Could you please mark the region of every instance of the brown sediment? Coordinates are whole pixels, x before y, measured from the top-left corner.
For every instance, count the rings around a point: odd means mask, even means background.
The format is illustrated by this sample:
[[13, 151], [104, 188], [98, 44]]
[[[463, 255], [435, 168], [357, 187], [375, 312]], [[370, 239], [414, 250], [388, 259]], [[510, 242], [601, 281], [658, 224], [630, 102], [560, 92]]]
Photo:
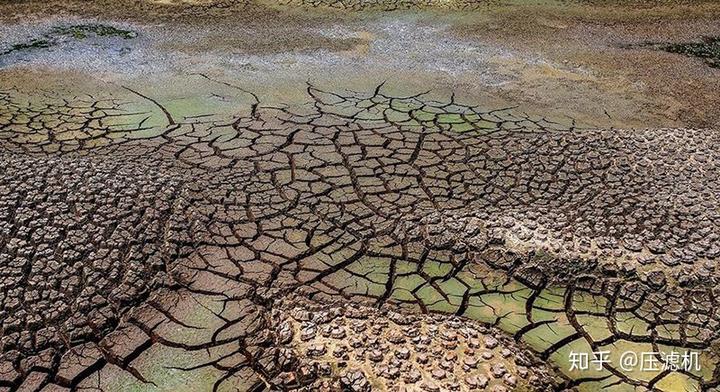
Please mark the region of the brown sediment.
[[[711, 3], [692, 3], [679, 9], [647, 5], [618, 16], [625, 5], [479, 5], [462, 13], [423, 11], [377, 15], [373, 11], [289, 10], [281, 6], [184, 2], [95, 3], [80, 11], [80, 3], [62, 2], [66, 13], [105, 19], [102, 23], [139, 32], [127, 45], [160, 55], [142, 64], [88, 71], [58, 52], [27, 47], [26, 64], [7, 55], [0, 77], [0, 245], [2, 285], [0, 387], [9, 389], [120, 388], [213, 390], [279, 388], [411, 388], [407, 377], [425, 349], [432, 358], [417, 370], [426, 388], [468, 389], [486, 377], [489, 385], [517, 390], [598, 389], [612, 385], [675, 391], [718, 387], [718, 224], [716, 126], [715, 68], [684, 56], [624, 45], [629, 42], [691, 42], [696, 34], [712, 34], [717, 7]], [[590, 374], [569, 371], [568, 353], [602, 351], [699, 352], [701, 370], [637, 374], [610, 364]], [[457, 357], [475, 364], [470, 338], [491, 337], [493, 355], [470, 381], [459, 375], [466, 370], [433, 351], [452, 340], [416, 344], [397, 355], [389, 346], [415, 325], [425, 336], [436, 323], [439, 330], [456, 331]], [[378, 338], [361, 343], [363, 356], [349, 350], [334, 357], [341, 330], [364, 341], [344, 312], [356, 312]], [[32, 2], [6, 5], [5, 18], [46, 20], [49, 6]], [[485, 56], [486, 75], [461, 64]], [[458, 57], [458, 65], [444, 60], [455, 49], [480, 53]], [[419, 51], [398, 59], [405, 48], [390, 45], [393, 38]], [[152, 27], [172, 15], [184, 26]], [[313, 360], [295, 361], [309, 350], [319, 354]], [[318, 331], [312, 338], [301, 339], [311, 323]], [[494, 374], [492, 360], [503, 364], [505, 372]], [[46, 26], [68, 26], [62, 17]]]
[[[77, 132], [92, 133], [90, 125], [61, 132], [61, 128], [114, 116], [138, 116], [118, 110], [111, 101], [87, 98], [62, 104], [49, 100], [26, 105], [12, 90], [3, 93], [2, 141], [7, 164], [13, 167], [91, 167], [81, 178], [107, 178], [98, 159], [116, 162], [117, 176], [141, 164], [161, 175], [178, 176], [184, 207], [159, 210], [159, 222], [189, 223], [193, 229], [163, 231], [173, 239], [160, 254], [177, 256], [156, 264], [146, 237], [129, 233], [127, 240], [144, 244], [133, 257], [141, 268], [156, 266], [170, 274], [164, 285], [142, 286], [151, 275], [143, 274], [141, 295], [110, 279], [107, 284], [129, 299], [105, 309], [99, 301], [87, 315], [108, 314], [112, 322], [105, 324], [71, 315], [72, 323], [4, 319], [6, 384], [19, 387], [33, 381], [34, 362], [49, 369], [43, 385], [88, 386], [98, 382], [90, 375], [125, 370], [141, 383], [164, 382], [141, 358], [166, 347], [187, 353], [168, 361], [190, 361], [170, 366], [178, 372], [209, 370], [213, 386], [233, 385], [238, 374], [254, 374], [258, 384], [271, 383], [281, 371], [268, 316], [275, 303], [291, 292], [324, 304], [345, 300], [380, 307], [397, 307], [411, 313], [448, 313], [489, 323], [536, 351], [539, 358], [558, 366], [561, 385], [584, 387], [614, 383], [651, 387], [662, 383], [667, 373], [646, 380], [609, 365], [591, 380], [566, 371], [567, 350], [597, 350], [612, 344], [701, 351], [706, 373], [681, 374], [688, 386], [712, 387], [717, 384], [712, 344], [716, 339], [713, 286], [717, 278], [714, 213], [715, 157], [708, 148], [718, 137], [715, 130], [585, 130], [505, 110], [486, 110], [454, 101], [388, 95], [381, 84], [371, 93], [338, 93], [307, 85], [310, 102], [304, 107], [265, 107], [251, 91], [240, 90], [247, 101], [224, 118], [191, 115], [133, 88], [117, 100], [144, 102], [144, 113], [160, 122], [152, 133], [123, 125], [121, 134], [115, 135], [116, 122], [99, 130], [92, 145]], [[40, 234], [22, 212], [30, 210], [56, 220], [62, 237], [69, 231], [57, 217], [101, 202], [92, 192], [72, 185], [74, 175], [64, 177], [51, 170], [36, 176], [68, 187], [70, 199], [46, 212], [36, 201], [60, 197], [33, 190], [26, 199], [12, 193], [21, 172], [6, 172], [7, 230], [4, 253], [21, 270], [5, 272], [38, 283], [39, 273], [54, 263], [79, 274], [78, 285], [98, 263], [82, 252], [69, 265], [64, 253], [48, 252], [49, 261], [25, 261], [24, 255], [46, 248], [35, 240], [34, 251], [23, 244], [25, 233]], [[42, 346], [39, 340], [22, 338], [36, 330], [33, 325], [55, 328], [59, 345]], [[104, 232], [121, 236], [121, 219]], [[127, 345], [118, 341], [124, 330], [134, 331]], [[72, 228], [88, 228], [91, 222], [81, 218]], [[297, 388], [315, 383], [311, 372]], [[204, 361], [195, 358], [202, 349], [212, 352]], [[150, 183], [138, 187], [158, 197]], [[43, 300], [47, 289], [38, 287], [36, 298]], [[663, 228], [658, 219], [683, 229]], [[99, 248], [117, 243], [98, 239]], [[533, 388], [553, 388], [548, 380]], [[131, 181], [142, 181], [144, 176], [131, 173]], [[90, 279], [84, 289], [104, 280]], [[225, 82], [205, 76], [218, 87]], [[110, 276], [139, 276], [130, 272]]]

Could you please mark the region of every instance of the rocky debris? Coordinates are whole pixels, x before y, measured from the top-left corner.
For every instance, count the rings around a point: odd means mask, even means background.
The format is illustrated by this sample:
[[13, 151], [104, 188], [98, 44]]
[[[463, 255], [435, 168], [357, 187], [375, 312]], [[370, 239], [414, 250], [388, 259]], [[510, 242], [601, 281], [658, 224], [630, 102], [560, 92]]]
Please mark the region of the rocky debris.
[[486, 338], [485, 336], [484, 343], [485, 347], [489, 349], [493, 349], [498, 346], [498, 340], [491, 336], [487, 336]]
[[325, 345], [320, 343], [319, 344], [311, 345], [309, 348], [308, 346], [307, 355], [312, 357], [316, 357], [324, 355], [327, 351]]
[[[317, 326], [319, 331], [348, 330], [348, 335], [341, 338], [334, 337], [332, 333], [320, 333], [308, 341], [297, 335], [283, 346], [291, 350], [308, 354], [297, 365], [310, 361], [317, 377], [309, 384], [295, 383], [296, 388], [318, 388], [326, 383], [355, 391], [366, 391], [373, 385], [384, 389], [403, 388], [407, 390], [462, 390], [501, 386], [514, 388], [520, 385], [540, 390], [554, 386], [554, 373], [528, 351], [500, 332], [466, 319], [443, 315], [415, 316], [411, 320], [398, 324], [384, 317], [384, 311], [355, 305], [322, 305], [295, 298], [283, 300], [276, 309], [288, 309], [276, 314], [274, 323], [277, 336], [290, 325], [299, 330], [304, 322], [293, 315], [304, 314], [300, 309], [305, 309], [311, 313], [339, 309], [334, 316], [325, 318]], [[368, 329], [381, 332], [371, 335], [346, 327], [357, 320], [365, 320]], [[399, 338], [405, 336], [401, 331], [408, 331], [417, 338], [409, 340]], [[485, 352], [470, 348], [471, 343], [479, 348], [481, 340]], [[444, 345], [450, 340], [457, 346], [449, 350]], [[339, 349], [346, 355], [343, 359], [333, 352]], [[531, 368], [517, 364], [527, 362], [534, 363]], [[422, 339], [436, 334], [437, 338]], [[288, 388], [288, 382], [278, 379]], [[347, 344], [354, 349], [345, 349]]]
[[349, 371], [343, 375], [340, 379], [342, 385], [350, 391], [355, 392], [366, 392], [371, 390], [370, 384], [367, 379], [364, 373], [360, 371]]
[[283, 322], [277, 332], [277, 337], [278, 343], [283, 344], [287, 344], [292, 340], [294, 333], [292, 328], [292, 324], [288, 322]]

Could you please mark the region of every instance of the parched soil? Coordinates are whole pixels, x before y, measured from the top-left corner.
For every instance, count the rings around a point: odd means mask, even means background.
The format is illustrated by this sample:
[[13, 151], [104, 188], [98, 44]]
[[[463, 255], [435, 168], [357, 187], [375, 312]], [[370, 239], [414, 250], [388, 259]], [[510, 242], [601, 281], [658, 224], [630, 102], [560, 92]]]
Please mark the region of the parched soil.
[[[0, 390], [163, 390], [167, 391], [368, 390], [609, 390], [714, 391], [720, 383], [718, 360], [720, 223], [718, 132], [712, 91], [718, 71], [690, 53], [669, 53], [646, 42], [695, 42], [688, 35], [654, 39], [691, 20], [689, 29], [713, 33], [714, 4], [686, 3], [687, 17], [660, 6], [570, 4], [471, 4], [471, 8], [409, 3], [390, 13], [384, 4], [333, 10], [337, 4], [140, 3], [123, 8], [99, 2], [81, 11], [74, 2], [62, 2], [65, 14], [50, 18], [43, 4], [13, 1], [0, 7], [8, 9], [0, 59]], [[620, 354], [651, 352], [661, 367], [649, 372], [620, 367]], [[600, 368], [572, 370], [571, 355], [608, 350], [611, 359]], [[664, 84], [676, 70], [672, 83], [690, 83], [694, 95], [669, 112], [653, 110], [677, 99]], [[633, 70], [626, 62], [640, 52], [639, 62], [670, 56], [677, 61], [660, 72]], [[519, 21], [535, 22], [562, 10], [538, 35], [569, 42], [561, 48], [535, 37]], [[678, 369], [669, 367], [669, 353], [693, 355], [698, 366]], [[479, 32], [478, 23], [489, 15], [504, 15], [511, 24]], [[654, 34], [650, 20], [657, 13], [670, 28]], [[189, 24], [154, 25], [172, 12]], [[601, 36], [593, 50], [569, 39], [574, 34], [586, 41]], [[629, 7], [629, 16], [612, 16], [612, 7]], [[563, 63], [574, 55], [585, 59], [583, 64]], [[267, 18], [288, 22], [275, 28]], [[708, 109], [684, 110], [700, 102]], [[607, 26], [624, 26], [611, 36]]]

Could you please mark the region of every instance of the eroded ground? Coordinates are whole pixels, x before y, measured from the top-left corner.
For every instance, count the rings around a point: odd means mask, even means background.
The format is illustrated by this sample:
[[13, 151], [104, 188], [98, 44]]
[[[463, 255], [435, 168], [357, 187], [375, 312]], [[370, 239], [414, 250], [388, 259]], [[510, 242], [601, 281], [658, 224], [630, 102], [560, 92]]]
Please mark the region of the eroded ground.
[[[385, 2], [244, 2], [42, 3], [29, 1], [0, 3], [0, 157], [0, 286], [0, 388], [7, 390], [201, 391], [320, 390], [651, 390], [674, 391], [714, 390], [720, 383], [718, 340], [719, 208], [717, 67], [718, 8], [714, 3], [653, 4]], [[588, 370], [571, 369], [572, 353], [609, 352], [610, 361]], [[623, 353], [651, 353], [659, 368], [644, 371], [619, 365]], [[672, 368], [670, 353], [695, 359], [696, 366]]]

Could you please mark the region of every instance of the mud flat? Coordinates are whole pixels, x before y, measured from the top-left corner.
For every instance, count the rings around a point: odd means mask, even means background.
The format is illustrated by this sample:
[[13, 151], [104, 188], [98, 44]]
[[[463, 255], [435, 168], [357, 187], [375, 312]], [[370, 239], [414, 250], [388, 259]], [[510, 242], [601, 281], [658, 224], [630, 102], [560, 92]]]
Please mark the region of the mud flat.
[[[29, 1], [0, 4], [0, 216], [0, 390], [255, 390], [609, 390], [714, 391], [720, 382], [718, 286], [719, 228], [717, 69], [713, 62], [718, 8], [711, 2], [668, 4], [583, 3], [389, 2], [142, 2], [44, 3]], [[573, 357], [608, 352], [599, 368], [575, 369]], [[651, 371], [622, 361], [632, 355], [655, 364]]]

